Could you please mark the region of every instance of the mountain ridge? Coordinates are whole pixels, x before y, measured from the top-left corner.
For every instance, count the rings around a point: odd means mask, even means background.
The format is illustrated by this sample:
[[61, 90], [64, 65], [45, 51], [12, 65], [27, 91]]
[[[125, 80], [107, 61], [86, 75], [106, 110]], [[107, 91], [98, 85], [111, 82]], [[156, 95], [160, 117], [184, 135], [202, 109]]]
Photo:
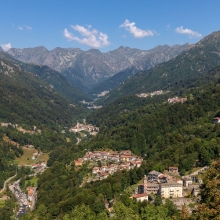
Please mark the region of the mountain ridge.
[[138, 60], [136, 60], [127, 68], [117, 73], [110, 78], [102, 82], [97, 85], [92, 89], [92, 93], [99, 93], [105, 90], [109, 90], [112, 89], [122, 82], [129, 78], [130, 77], [141, 71], [145, 71], [157, 65], [157, 64], [165, 62], [175, 57], [181, 53], [186, 50], [188, 50], [194, 46], [194, 45], [187, 44], [181, 45], [172, 45], [174, 46], [162, 45], [164, 46], [159, 45], [153, 49], [150, 53], [143, 56]]
[[44, 81], [53, 87], [70, 100], [76, 103], [82, 100], [91, 100], [91, 98], [77, 87], [67, 80], [63, 75], [47, 66], [43, 65], [39, 65], [30, 63], [25, 63], [21, 61], [17, 60], [7, 53], [3, 52], [5, 51], [0, 51], [0, 58], [1, 58], [5, 59], [18, 66], [22, 69], [27, 72], [30, 72], [36, 75]]
[[205, 74], [206, 74], [220, 63], [220, 30], [207, 36], [200, 41], [187, 51], [183, 51], [180, 55], [164, 63], [159, 64], [156, 66], [146, 71], [142, 71], [134, 75], [134, 76], [122, 83], [103, 98], [99, 102], [108, 103], [120, 97], [125, 96], [129, 94], [133, 94], [145, 92], [151, 92], [156, 90], [167, 89], [171, 85], [175, 83], [179, 82], [183, 80], [197, 78]]
[[[14, 57], [14, 58], [27, 63], [34, 63], [40, 65], [46, 65], [64, 75], [68, 80], [76, 85], [80, 88], [87, 92], [91, 89], [97, 84], [107, 79], [117, 73], [127, 68], [131, 65], [136, 61], [149, 54], [154, 53], [154, 51], [159, 51], [162, 47], [167, 47], [171, 48], [171, 46], [164, 46], [153, 48], [149, 50], [142, 50], [134, 48], [124, 47], [122, 46], [112, 51], [106, 53], [102, 53], [96, 49], [92, 49], [87, 51], [83, 51], [78, 48], [62, 48], [58, 47], [50, 51], [43, 47], [30, 48], [20, 49], [12, 48], [6, 52]], [[175, 45], [177, 51], [180, 45]]]
[[86, 110], [79, 105], [75, 104], [73, 105], [70, 100], [66, 98], [50, 85], [45, 82], [39, 77], [32, 73], [24, 71], [20, 66], [12, 63], [8, 60], [2, 59], [0, 56], [0, 94], [1, 92], [0, 101], [0, 122], [9, 122], [15, 124], [21, 124], [29, 126], [33, 126], [34, 125], [39, 127], [46, 126], [50, 127], [54, 126], [71, 124], [76, 121], [76, 117], [80, 117], [80, 114], [84, 114]]

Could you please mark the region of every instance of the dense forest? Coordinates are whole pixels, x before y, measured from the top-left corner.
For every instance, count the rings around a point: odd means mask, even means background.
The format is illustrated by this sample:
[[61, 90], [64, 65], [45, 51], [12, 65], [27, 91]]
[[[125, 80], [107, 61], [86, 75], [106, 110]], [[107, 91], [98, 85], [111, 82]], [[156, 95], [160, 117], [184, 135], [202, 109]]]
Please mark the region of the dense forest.
[[[0, 126], [0, 188], [6, 179], [17, 173], [16, 179], [21, 178], [23, 182], [25, 175], [29, 174], [30, 169], [22, 167], [18, 170], [12, 161], [23, 154], [22, 145], [32, 145], [40, 151], [49, 153], [48, 168], [44, 173], [38, 176], [37, 190], [38, 194], [35, 210], [23, 216], [21, 220], [34, 219], [44, 220], [51, 219], [83, 219], [117, 220], [144, 219], [219, 219], [219, 181], [220, 125], [213, 122], [213, 118], [220, 115], [220, 67], [212, 68], [219, 63], [218, 56], [213, 53], [218, 45], [213, 43], [219, 32], [210, 37], [204, 39], [189, 51], [183, 53], [184, 63], [179, 56], [168, 63], [160, 65], [143, 76], [142, 82], [147, 74], [153, 76], [148, 82], [156, 81], [150, 85], [149, 90], [160, 87], [162, 82], [157, 82], [155, 73], [161, 74], [172, 69], [169, 80], [165, 80], [163, 86], [164, 94], [151, 97], [141, 98], [132, 93], [120, 98], [98, 110], [94, 111], [88, 116], [88, 110], [76, 103], [72, 104], [70, 100], [65, 94], [68, 89], [59, 94], [59, 82], [57, 85], [58, 91], [46, 82], [47, 67], [14, 65], [7, 59], [0, 59], [0, 91], [1, 95], [0, 122], [12, 123], [6, 127]], [[131, 186], [137, 184], [152, 170], [163, 172], [170, 166], [179, 166], [180, 175], [184, 175], [195, 167], [210, 166], [201, 188], [201, 201], [191, 216], [183, 206], [181, 211], [168, 199], [163, 205], [161, 198], [156, 196], [149, 196], [149, 202], [133, 202], [130, 197], [132, 193]], [[83, 156], [88, 149], [92, 151], [100, 149], [125, 150], [130, 150], [136, 155], [141, 156], [144, 160], [141, 166], [128, 171], [118, 171], [104, 180], [88, 182], [84, 181], [92, 169], [86, 162], [80, 167], [75, 167], [74, 160]], [[95, 136], [87, 135], [82, 132], [80, 136], [83, 140], [77, 145], [76, 135], [67, 130], [78, 120], [87, 116], [87, 122], [100, 127], [99, 133]], [[7, 219], [11, 216], [15, 205], [14, 197], [8, 192], [11, 198], [0, 211], [0, 218]], [[167, 99], [176, 96], [186, 98], [185, 102], [169, 103]], [[143, 92], [139, 79], [132, 84], [135, 92]], [[19, 124], [22, 128], [33, 131], [40, 128], [39, 132], [26, 133], [19, 130], [15, 124]], [[204, 61], [201, 47], [207, 56], [206, 65], [199, 69]], [[177, 79], [173, 66], [180, 65]], [[202, 61], [191, 65], [191, 61], [196, 59]], [[180, 78], [186, 71], [190, 77]], [[194, 74], [190, 75], [190, 68], [196, 70]], [[25, 72], [29, 70], [36, 72], [34, 73]], [[186, 61], [190, 65], [184, 65]], [[207, 47], [205, 41], [209, 42]]]
[[[182, 175], [196, 166], [203, 166], [210, 165], [212, 161], [219, 157], [220, 149], [220, 125], [213, 123], [213, 117], [220, 115], [219, 109], [220, 105], [219, 97], [220, 93], [219, 80], [217, 78], [206, 85], [201, 83], [200, 87], [193, 86], [183, 92], [182, 97], [187, 97], [187, 101], [183, 103], [168, 103], [166, 95], [161, 97], [157, 96], [149, 98], [151, 102], [140, 100], [140, 105], [137, 98], [130, 99], [130, 103], [127, 99], [113, 103], [108, 106], [108, 111], [99, 110], [90, 117], [90, 121], [100, 126], [100, 133], [95, 137], [81, 143], [77, 146], [73, 146], [66, 148], [58, 147], [51, 152], [48, 163], [50, 167], [45, 173], [40, 176], [38, 184], [39, 188], [37, 205], [34, 213], [30, 213], [23, 219], [30, 219], [37, 216], [41, 219], [77, 219], [76, 216], [81, 215], [81, 219], [117, 219], [121, 218], [126, 219], [158, 219], [162, 218], [167, 219], [185, 219], [181, 216], [190, 216], [183, 209], [182, 212], [177, 211], [172, 202], [167, 201], [165, 206], [161, 205], [160, 198], [152, 198], [156, 200], [152, 204], [144, 203], [133, 203], [130, 197], [126, 190], [129, 186], [137, 183], [151, 170], [163, 171], [170, 166], [178, 166]], [[143, 157], [145, 161], [140, 168], [127, 171], [119, 171], [106, 179], [101, 181], [86, 183], [81, 185], [83, 178], [91, 171], [85, 163], [82, 168], [75, 168], [73, 164], [73, 160], [83, 155], [84, 149], [107, 149], [120, 150], [130, 149], [134, 153]], [[106, 205], [113, 206], [115, 215], [110, 216], [105, 207]], [[116, 110], [117, 106], [131, 107], [126, 111], [121, 110]], [[135, 100], [133, 107], [131, 100]]]
[[81, 106], [77, 104], [72, 104], [68, 99], [61, 95], [52, 87], [44, 82], [34, 75], [21, 70], [18, 66], [14, 65], [7, 60], [1, 60], [0, 69], [0, 74], [1, 78], [0, 85], [0, 91], [1, 95], [0, 100], [1, 104], [0, 113], [0, 122], [5, 122], [29, 126], [36, 126], [39, 128], [46, 127], [53, 128], [61, 126], [70, 126], [75, 123], [78, 118], [83, 118], [86, 114], [87, 110]]
[[182, 95], [189, 97], [185, 103], [170, 104], [166, 101], [158, 103], [151, 98], [152, 103], [132, 111], [125, 111], [118, 115], [114, 113], [116, 108], [108, 109], [109, 111], [105, 112], [101, 110], [93, 115], [92, 122], [97, 124], [101, 127], [101, 132], [89, 142], [84, 144], [90, 149], [106, 148], [117, 149], [115, 150], [129, 149], [137, 155], [144, 155], [146, 160], [153, 163], [154, 167], [162, 170], [171, 165], [178, 165], [183, 173], [187, 170], [190, 170], [195, 164], [195, 160], [200, 165], [208, 165], [212, 159], [218, 157], [219, 151], [219, 125], [213, 124], [212, 119], [218, 114], [220, 105], [219, 98], [220, 90], [218, 85], [218, 81], [216, 78], [216, 84], [191, 89]]

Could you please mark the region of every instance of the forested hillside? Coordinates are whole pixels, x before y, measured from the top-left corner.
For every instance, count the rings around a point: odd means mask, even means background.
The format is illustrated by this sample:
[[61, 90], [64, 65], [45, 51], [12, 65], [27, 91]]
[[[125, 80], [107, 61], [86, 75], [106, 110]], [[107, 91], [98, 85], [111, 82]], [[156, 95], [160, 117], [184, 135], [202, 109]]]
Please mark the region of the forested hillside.
[[120, 97], [125, 96], [129, 94], [133, 94], [145, 92], [151, 92], [156, 90], [167, 89], [169, 86], [182, 81], [185, 80], [198, 78], [205, 74], [206, 74], [220, 63], [220, 57], [219, 53], [220, 49], [220, 31], [211, 34], [204, 38], [199, 42], [195, 46], [189, 50], [184, 52], [175, 58], [167, 62], [158, 65], [150, 70], [141, 72], [132, 77], [128, 80], [122, 83], [99, 101], [99, 103], [108, 103]]
[[71, 104], [71, 102], [63, 96], [58, 93], [54, 88], [47, 84], [38, 77], [31, 73], [24, 72], [20, 67], [14, 65], [7, 60], [0, 59], [0, 75], [1, 79], [0, 84], [0, 122], [8, 122], [16, 124], [31, 126], [44, 127], [42, 126], [55, 127], [59, 125], [65, 126], [70, 125], [77, 120], [76, 119], [85, 113], [84, 109], [76, 104], [76, 105]]
[[31, 63], [32, 64], [22, 62], [15, 59], [11, 56], [5, 52], [1, 51], [0, 52], [0, 58], [7, 60], [11, 63], [20, 67], [23, 71], [28, 72], [30, 72], [37, 76], [57, 91], [71, 101], [75, 103], [74, 104], [85, 99], [86, 100], [91, 100], [90, 96], [85, 93], [79, 89], [78, 88], [78, 87], [70, 83], [63, 75], [47, 66], [43, 65], [38, 65]]
[[[152, 215], [158, 218], [171, 219], [181, 219], [181, 215], [168, 200], [164, 207], [161, 203], [148, 204], [134, 203], [129, 199], [129, 195], [124, 192], [127, 187], [138, 182], [146, 174], [151, 170], [163, 171], [170, 166], [178, 166], [182, 175], [187, 171], [191, 170], [195, 166], [203, 166], [210, 165], [212, 160], [219, 158], [220, 148], [220, 126], [213, 123], [213, 117], [220, 114], [220, 104], [219, 97], [220, 93], [219, 78], [217, 78], [207, 85], [186, 89], [181, 97], [187, 97], [187, 101], [183, 103], [167, 103], [167, 99], [158, 99], [159, 96], [150, 98], [152, 103], [142, 103], [138, 108], [136, 99], [136, 108], [131, 107], [130, 111], [124, 111], [117, 115], [114, 113], [117, 105], [120, 107], [121, 103], [117, 102], [113, 105], [109, 105], [109, 112], [99, 110], [93, 120], [91, 121], [100, 125], [100, 132], [96, 137], [92, 137], [91, 140], [80, 143], [77, 148], [73, 147], [65, 150], [58, 148], [52, 152], [48, 162], [51, 167], [39, 178], [39, 196], [36, 209], [32, 214], [27, 215], [24, 219], [30, 219], [37, 216], [42, 219], [74, 219], [74, 216], [85, 214], [84, 219], [88, 216], [94, 216], [90, 219], [107, 219], [109, 218], [105, 208], [105, 203], [116, 202], [114, 207], [115, 219], [119, 219], [119, 217], [128, 214], [134, 219], [139, 219], [150, 218]], [[83, 178], [91, 170], [85, 165], [80, 168], [75, 168], [72, 161], [83, 154], [83, 149], [88, 149], [92, 150], [105, 148], [119, 150], [131, 149], [133, 153], [144, 156], [145, 161], [140, 168], [128, 171], [119, 171], [106, 179], [101, 181], [87, 183], [80, 187]]]
[[13, 64], [8, 60], [0, 59], [0, 141], [0, 188], [2, 188], [5, 180], [15, 174], [16, 168], [13, 161], [23, 154], [22, 146], [27, 145], [33, 145], [36, 149], [48, 152], [58, 146], [65, 146], [67, 147], [76, 143], [76, 138], [74, 134], [64, 134], [60, 132], [64, 129], [64, 126], [68, 132], [68, 126], [72, 126], [79, 117], [85, 117], [86, 110], [79, 106], [71, 104], [70, 100], [59, 94], [58, 92], [32, 73], [26, 72], [18, 66]]

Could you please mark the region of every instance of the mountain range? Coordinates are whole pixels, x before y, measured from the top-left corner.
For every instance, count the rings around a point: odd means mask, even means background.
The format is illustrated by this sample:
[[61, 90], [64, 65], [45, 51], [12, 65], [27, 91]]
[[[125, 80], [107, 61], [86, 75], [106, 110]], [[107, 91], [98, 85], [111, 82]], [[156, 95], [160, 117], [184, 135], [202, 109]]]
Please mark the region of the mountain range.
[[[72, 83], [76, 85], [83, 90], [87, 92], [94, 93], [100, 92], [107, 89], [111, 89], [117, 85], [120, 82], [141, 70], [146, 70], [162, 62], [172, 59], [183, 51], [189, 49], [193, 45], [186, 44], [184, 45], [178, 45], [170, 46], [166, 45], [162, 46], [158, 46], [150, 50], [144, 50], [134, 49], [127, 47], [120, 47], [117, 49], [106, 53], [102, 53], [96, 49], [92, 49], [87, 51], [83, 51], [77, 48], [56, 48], [50, 51], [49, 51], [44, 47], [40, 47], [20, 49], [13, 48], [8, 51], [8, 54], [21, 61], [39, 65], [46, 65], [62, 74]], [[101, 85], [96, 89], [97, 84], [104, 81], [110, 77], [110, 85], [108, 82]], [[117, 74], [116, 78], [111, 79], [115, 74]]]
[[76, 86], [74, 85], [66, 79], [63, 75], [56, 71], [48, 67], [49, 66], [35, 64], [27, 63], [17, 60], [7, 53], [6, 54], [3, 50], [1, 51], [0, 52], [0, 58], [4, 59], [10, 62], [10, 63], [20, 67], [23, 71], [30, 72], [34, 74], [49, 85], [50, 87], [55, 88], [55, 90], [59, 91], [60, 94], [67, 98], [71, 101], [75, 103], [77, 103], [82, 100], [87, 100], [87, 101], [91, 100], [91, 97], [82, 91]]
[[[43, 173], [37, 175], [37, 198], [35, 210], [26, 213], [21, 219], [71, 219], [73, 213], [78, 220], [81, 214], [86, 214], [85, 220], [93, 213], [98, 216], [91, 219], [121, 219], [132, 214], [131, 219], [142, 219], [144, 213], [152, 213], [152, 218], [157, 219], [154, 211], [149, 211], [149, 207], [156, 211], [161, 206], [161, 213], [167, 212], [167, 219], [174, 218], [174, 205], [169, 205], [170, 209], [165, 209], [163, 205], [158, 205], [159, 197], [152, 204], [143, 202], [133, 203], [130, 198], [133, 191], [132, 186], [138, 185], [143, 176], [153, 170], [162, 172], [172, 166], [178, 167], [180, 176], [185, 175], [197, 167], [209, 166], [211, 162], [218, 158], [220, 153], [220, 125], [213, 122], [213, 118], [220, 116], [220, 30], [209, 35], [194, 45], [159, 46], [149, 51], [144, 51], [122, 47], [104, 54], [97, 50], [83, 51], [79, 49], [65, 49], [59, 48], [49, 51], [43, 47], [24, 49], [10, 49], [7, 54], [0, 48], [0, 122], [19, 124], [26, 129], [37, 127], [41, 132], [30, 134], [19, 131], [13, 126], [4, 127], [0, 126], [1, 149], [0, 166], [0, 185], [7, 178], [13, 158], [22, 156], [23, 150], [6, 142], [5, 137], [23, 146], [24, 144], [33, 145], [40, 152], [49, 152], [48, 169]], [[92, 151], [98, 150], [129, 151], [143, 158], [142, 165], [129, 170], [121, 170], [103, 180], [90, 180], [92, 167], [85, 162], [82, 167], [76, 167], [74, 160], [83, 156], [87, 150]], [[96, 136], [92, 136], [83, 131], [79, 134], [69, 133], [69, 128], [79, 120], [85, 119], [83, 123], [90, 123], [99, 127], [99, 131]], [[89, 101], [93, 98], [83, 91], [98, 93], [105, 89], [111, 91], [95, 102], [106, 105], [97, 110], [89, 110], [83, 107], [80, 101], [84, 99]], [[19, 166], [18, 173], [21, 187], [25, 190], [27, 181], [33, 180], [32, 176], [28, 176], [23, 166]], [[157, 90], [164, 90], [160, 95], [141, 97], [136, 95], [143, 93], [149, 93]], [[126, 215], [117, 215], [116, 211], [119, 203], [124, 204], [122, 209]], [[185, 97], [184, 101], [170, 103], [168, 99], [176, 96], [180, 98]], [[11, 212], [8, 219], [12, 216], [15, 205], [10, 205], [7, 201], [5, 206]], [[113, 205], [113, 215], [107, 215], [106, 204]], [[202, 202], [211, 201], [201, 193]], [[180, 213], [176, 211], [177, 219], [190, 219], [180, 217]], [[219, 176], [216, 169], [214, 175]], [[84, 204], [91, 210], [86, 210]], [[215, 216], [219, 216], [218, 209]], [[99, 166], [100, 161], [94, 166]], [[213, 211], [213, 203], [210, 210]], [[205, 214], [207, 218], [207, 208]]]
[[132, 77], [125, 81], [124, 81], [113, 90], [101, 99], [99, 102], [108, 103], [119, 98], [130, 94], [145, 93], [163, 89], [169, 89], [176, 83], [189, 79], [196, 79], [207, 73], [220, 64], [220, 30], [207, 36], [200, 41], [188, 50], [184, 51], [176, 57], [166, 62], [160, 64], [146, 71], [142, 71], [136, 74]]

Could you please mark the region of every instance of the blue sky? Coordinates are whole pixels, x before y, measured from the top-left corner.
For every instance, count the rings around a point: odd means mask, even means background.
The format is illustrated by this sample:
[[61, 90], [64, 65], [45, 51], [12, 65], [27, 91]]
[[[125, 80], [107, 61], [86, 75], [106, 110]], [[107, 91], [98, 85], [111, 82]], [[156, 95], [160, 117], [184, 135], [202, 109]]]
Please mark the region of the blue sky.
[[11, 47], [18, 48], [24, 48], [40, 46], [45, 46], [49, 51], [57, 47], [62, 47], [66, 48], [71, 47], [87, 50], [91, 48], [95, 48], [105, 52], [116, 49], [120, 46], [127, 46], [133, 48], [146, 49], [150, 49], [158, 45], [168, 44], [169, 45], [189, 43], [196, 43], [203, 37], [215, 31], [220, 30], [220, 1], [218, 0], [155, 0], [53, 0], [0, 0], [0, 45], [6, 50]]

